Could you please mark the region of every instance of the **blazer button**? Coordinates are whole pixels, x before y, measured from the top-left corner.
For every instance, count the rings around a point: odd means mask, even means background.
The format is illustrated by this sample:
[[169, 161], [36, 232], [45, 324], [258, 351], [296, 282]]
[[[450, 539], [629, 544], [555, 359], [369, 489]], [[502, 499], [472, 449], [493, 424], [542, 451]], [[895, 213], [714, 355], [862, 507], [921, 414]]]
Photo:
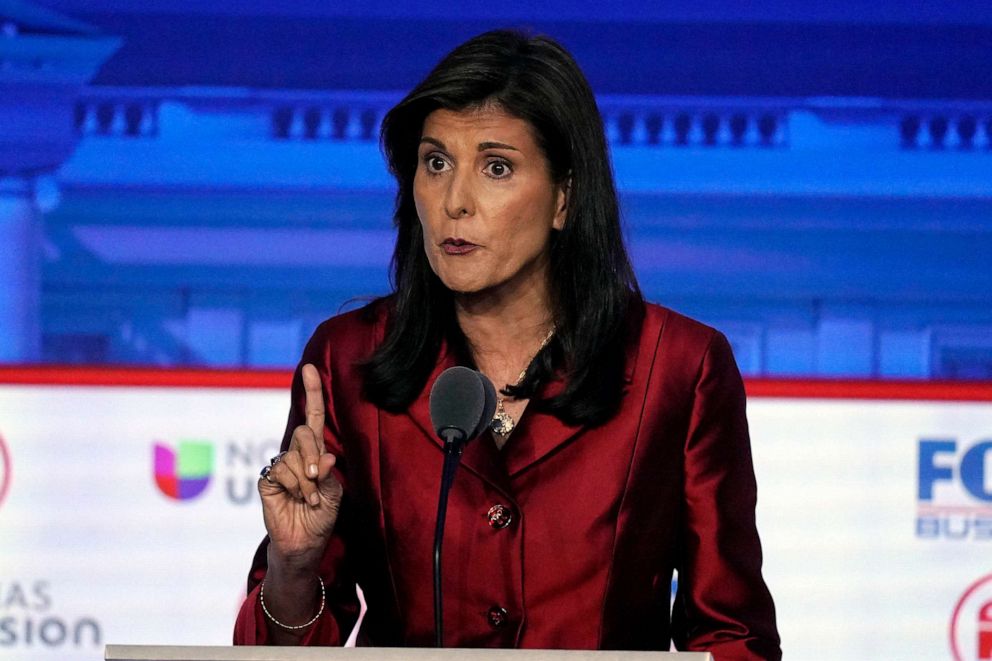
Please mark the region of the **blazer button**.
[[512, 509], [501, 504], [496, 504], [489, 509], [487, 515], [488, 522], [491, 527], [497, 530], [505, 528], [512, 522]]
[[492, 628], [497, 629], [504, 627], [508, 620], [508, 613], [506, 609], [496, 605], [489, 607], [487, 615], [488, 623]]

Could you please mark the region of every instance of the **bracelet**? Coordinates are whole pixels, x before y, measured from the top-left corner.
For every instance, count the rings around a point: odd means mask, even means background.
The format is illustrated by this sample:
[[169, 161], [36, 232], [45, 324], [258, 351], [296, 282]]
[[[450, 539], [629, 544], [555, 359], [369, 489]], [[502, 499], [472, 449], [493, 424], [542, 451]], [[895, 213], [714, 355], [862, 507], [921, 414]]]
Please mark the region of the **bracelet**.
[[287, 630], [294, 631], [303, 629], [314, 624], [324, 611], [326, 598], [325, 595], [325, 587], [322, 579], [319, 575], [317, 576], [320, 586], [320, 594], [321, 596], [319, 610], [313, 618], [304, 624], [298, 625], [288, 625], [281, 622], [274, 617], [267, 608], [264, 601], [264, 579], [260, 586], [259, 600], [264, 613], [269, 620], [280, 627]]

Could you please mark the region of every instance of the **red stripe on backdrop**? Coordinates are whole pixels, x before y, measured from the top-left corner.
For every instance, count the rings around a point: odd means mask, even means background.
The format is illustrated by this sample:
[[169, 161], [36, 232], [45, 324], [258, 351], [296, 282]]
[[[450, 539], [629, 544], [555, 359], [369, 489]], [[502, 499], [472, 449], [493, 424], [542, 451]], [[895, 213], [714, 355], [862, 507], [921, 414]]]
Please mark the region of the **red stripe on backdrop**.
[[167, 387], [289, 389], [293, 372], [286, 370], [249, 370], [129, 367], [90, 367], [45, 365], [41, 366], [0, 366], [0, 384], [41, 385]]
[[769, 397], [823, 399], [913, 400], [954, 401], [992, 401], [992, 382], [899, 380], [808, 379], [776, 379], [755, 378], [746, 380], [746, 389], [749, 397]]
[[[290, 386], [292, 374], [290, 370], [256, 370], [126, 367], [45, 366], [0, 366], [0, 384], [27, 385], [240, 388], [284, 389]], [[757, 398], [846, 399], [964, 401], [992, 401], [992, 382], [899, 380], [807, 379], [749, 378], [745, 383], [748, 395]]]

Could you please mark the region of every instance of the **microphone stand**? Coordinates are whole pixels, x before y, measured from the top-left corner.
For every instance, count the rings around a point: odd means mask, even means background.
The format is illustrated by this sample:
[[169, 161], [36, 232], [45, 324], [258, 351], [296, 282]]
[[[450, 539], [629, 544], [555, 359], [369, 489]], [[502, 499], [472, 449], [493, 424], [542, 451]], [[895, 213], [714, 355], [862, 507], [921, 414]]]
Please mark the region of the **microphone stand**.
[[435, 647], [439, 648], [443, 647], [443, 631], [442, 627], [443, 615], [441, 577], [441, 567], [442, 545], [449, 491], [464, 448], [464, 432], [450, 427], [442, 432], [445, 441], [444, 452], [444, 458], [438, 504], [434, 541], [433, 567], [434, 583]]

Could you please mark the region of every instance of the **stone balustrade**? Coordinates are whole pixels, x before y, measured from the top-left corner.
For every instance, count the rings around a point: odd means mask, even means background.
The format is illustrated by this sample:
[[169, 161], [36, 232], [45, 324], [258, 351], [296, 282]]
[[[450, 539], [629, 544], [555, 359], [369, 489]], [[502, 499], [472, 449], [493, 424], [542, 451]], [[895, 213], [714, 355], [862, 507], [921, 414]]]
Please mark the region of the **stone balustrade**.
[[[615, 146], [659, 148], [684, 147], [789, 148], [792, 118], [796, 112], [810, 112], [830, 122], [887, 127], [892, 143], [907, 148], [992, 149], [992, 104], [980, 102], [945, 102], [849, 99], [778, 99], [602, 96], [598, 97], [608, 139]], [[142, 139], [159, 135], [159, 109], [164, 101], [181, 102], [200, 112], [262, 115], [269, 140], [300, 141], [376, 142], [384, 113], [402, 96], [399, 92], [322, 92], [288, 91], [270, 92], [233, 89], [177, 89], [89, 87], [76, 104], [75, 123], [77, 134]]]

